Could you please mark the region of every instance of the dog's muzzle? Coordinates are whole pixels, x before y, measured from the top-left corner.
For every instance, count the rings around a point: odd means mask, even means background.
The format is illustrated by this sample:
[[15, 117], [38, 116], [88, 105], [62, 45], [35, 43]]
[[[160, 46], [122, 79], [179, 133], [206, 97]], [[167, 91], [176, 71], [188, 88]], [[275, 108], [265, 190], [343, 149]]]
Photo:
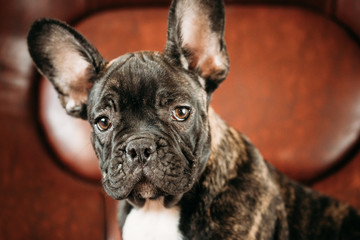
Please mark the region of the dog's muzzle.
[[168, 140], [162, 137], [158, 137], [147, 134], [143, 134], [143, 136], [132, 136], [123, 143], [113, 149], [111, 158], [101, 167], [103, 174], [103, 184], [106, 191], [110, 196], [116, 199], [123, 199], [127, 198], [139, 205], [146, 199], [155, 199], [162, 196], [173, 198], [182, 194], [189, 189], [193, 182], [192, 170], [192, 166], [193, 159], [188, 159], [192, 154], [188, 152], [184, 155], [184, 149], [174, 141]]

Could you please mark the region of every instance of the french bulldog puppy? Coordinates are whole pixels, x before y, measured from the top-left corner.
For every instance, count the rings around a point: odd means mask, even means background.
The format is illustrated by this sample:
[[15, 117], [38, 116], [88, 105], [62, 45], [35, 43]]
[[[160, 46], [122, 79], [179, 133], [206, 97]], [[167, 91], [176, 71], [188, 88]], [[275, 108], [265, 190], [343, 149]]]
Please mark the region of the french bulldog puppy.
[[28, 36], [29, 51], [38, 70], [51, 82], [58, 93], [60, 102], [69, 115], [88, 120], [92, 127], [91, 142], [98, 158], [103, 177], [102, 182], [107, 194], [119, 201], [119, 223], [124, 240], [141, 239], [255, 239], [327, 239], [360, 240], [360, 217], [356, 210], [347, 205], [313, 191], [290, 180], [272, 167], [245, 136], [227, 125], [214, 111], [209, 104], [212, 94], [226, 77], [229, 69], [229, 62], [224, 37], [224, 3], [220, 0], [174, 0], [171, 5], [168, 20], [167, 44], [164, 52], [143, 51], [125, 54], [109, 62], [78, 32], [66, 24], [57, 20], [43, 19], [34, 22]]

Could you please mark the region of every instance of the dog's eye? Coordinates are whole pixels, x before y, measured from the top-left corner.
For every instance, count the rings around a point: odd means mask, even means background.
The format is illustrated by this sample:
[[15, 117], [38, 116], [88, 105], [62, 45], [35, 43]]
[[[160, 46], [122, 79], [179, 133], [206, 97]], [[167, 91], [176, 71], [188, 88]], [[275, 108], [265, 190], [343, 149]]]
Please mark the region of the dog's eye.
[[109, 129], [111, 127], [111, 123], [109, 119], [106, 117], [102, 117], [100, 118], [99, 118], [96, 124], [98, 129], [101, 131], [105, 131]]
[[189, 117], [190, 113], [190, 108], [188, 107], [182, 106], [178, 106], [180, 107], [177, 107], [173, 110], [171, 115], [171, 119], [177, 121], [184, 121]]

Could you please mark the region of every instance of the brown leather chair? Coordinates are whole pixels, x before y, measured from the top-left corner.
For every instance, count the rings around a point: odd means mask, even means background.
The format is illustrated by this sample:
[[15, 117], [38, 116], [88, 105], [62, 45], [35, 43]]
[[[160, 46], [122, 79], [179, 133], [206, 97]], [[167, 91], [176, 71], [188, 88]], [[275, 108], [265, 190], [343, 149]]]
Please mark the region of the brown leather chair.
[[[360, 2], [356, 0], [322, 0], [318, 1], [302, 0], [228, 0], [227, 9], [226, 40], [230, 58], [231, 69], [228, 78], [214, 95], [212, 105], [228, 123], [249, 136], [260, 150], [265, 158], [290, 177], [309, 185], [320, 191], [360, 208], [360, 41]], [[90, 128], [86, 122], [67, 117], [59, 105], [52, 89], [37, 73], [27, 52], [26, 35], [31, 23], [39, 17], [59, 18], [77, 27], [99, 50], [109, 60], [128, 51], [145, 50], [163, 50], [165, 43], [168, 0], [97, 0], [87, 1], [77, 0], [31, 1], [23, 0], [3, 2], [0, 13], [0, 133], [0, 239], [119, 239], [115, 218], [115, 202], [105, 196], [100, 184], [97, 163], [91, 148], [88, 137]]]

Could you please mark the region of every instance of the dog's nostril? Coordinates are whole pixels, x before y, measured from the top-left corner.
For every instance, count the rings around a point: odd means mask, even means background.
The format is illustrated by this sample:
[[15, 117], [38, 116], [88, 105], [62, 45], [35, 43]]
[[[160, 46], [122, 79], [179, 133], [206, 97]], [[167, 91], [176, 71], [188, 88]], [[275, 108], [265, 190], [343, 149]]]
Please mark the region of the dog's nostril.
[[144, 156], [147, 160], [149, 158], [152, 152], [151, 149], [147, 148], [144, 150]]
[[129, 153], [128, 153], [131, 158], [134, 159], [137, 157], [137, 154], [135, 149], [130, 149]]

